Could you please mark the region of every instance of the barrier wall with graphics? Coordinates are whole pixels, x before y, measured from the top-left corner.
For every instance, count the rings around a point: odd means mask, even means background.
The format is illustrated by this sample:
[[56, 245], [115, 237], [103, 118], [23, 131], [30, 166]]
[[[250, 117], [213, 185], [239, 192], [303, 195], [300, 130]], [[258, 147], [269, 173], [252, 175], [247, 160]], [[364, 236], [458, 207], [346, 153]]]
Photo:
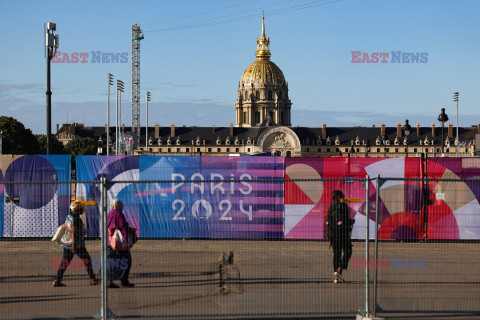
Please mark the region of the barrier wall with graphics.
[[[365, 178], [367, 174], [372, 178], [378, 176], [396, 179], [380, 180], [379, 201], [379, 239], [422, 239], [426, 233], [428, 239], [480, 239], [480, 206], [478, 200], [480, 196], [480, 182], [467, 180], [480, 178], [480, 158], [432, 158], [425, 161], [418, 158], [357, 158], [333, 157], [329, 158], [286, 158], [285, 175], [286, 179], [302, 179], [309, 178], [328, 179], [323, 181], [285, 182], [285, 238], [296, 239], [326, 239], [324, 224], [331, 201], [332, 190], [342, 190], [347, 198], [361, 198], [361, 203], [349, 203], [350, 217], [356, 220], [351, 237], [359, 239], [365, 238], [367, 221], [370, 223], [370, 237], [374, 238], [375, 222], [376, 180], [371, 181], [369, 187], [370, 212], [368, 220], [365, 213], [366, 197], [366, 186], [353, 178]], [[431, 179], [445, 179], [441, 181], [428, 181], [425, 187], [420, 179], [425, 177]], [[344, 178], [344, 181], [327, 181], [331, 178]], [[448, 179], [465, 179], [465, 181], [448, 181]], [[424, 202], [430, 200], [428, 204]]]
[[7, 237], [45, 237], [52, 236], [59, 225], [64, 222], [69, 210], [70, 194], [70, 185], [66, 183], [62, 184], [57, 182], [70, 180], [71, 165], [69, 155], [0, 155], [0, 182], [15, 181], [22, 181], [30, 183], [15, 184], [5, 183], [0, 185], [0, 236]]

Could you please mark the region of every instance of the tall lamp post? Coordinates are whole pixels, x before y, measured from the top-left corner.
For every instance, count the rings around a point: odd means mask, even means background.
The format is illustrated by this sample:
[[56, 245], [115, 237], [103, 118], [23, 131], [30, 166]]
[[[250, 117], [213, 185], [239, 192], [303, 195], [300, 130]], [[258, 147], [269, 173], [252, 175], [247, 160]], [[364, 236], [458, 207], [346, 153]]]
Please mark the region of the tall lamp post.
[[108, 84], [107, 103], [107, 143], [106, 147], [107, 149], [107, 153], [105, 154], [109, 155], [110, 149], [110, 142], [109, 144], [110, 137], [109, 133], [110, 133], [110, 92], [110, 86], [113, 85], [113, 75], [110, 73], [108, 73]]
[[442, 153], [442, 157], [444, 157], [444, 123], [449, 120], [448, 116], [445, 112], [445, 108], [441, 108], [441, 113], [438, 117], [438, 121], [440, 121], [442, 125], [442, 147], [441, 151]]
[[457, 140], [456, 147], [456, 157], [460, 156], [459, 155], [459, 146], [458, 131], [459, 115], [458, 117], [459, 111], [459, 92], [454, 92], [453, 101], [456, 102], [457, 106], [457, 116], [456, 123], [457, 121], [456, 128], [456, 142]]
[[3, 132], [4, 131], [0, 130], [0, 154], [3, 154]]
[[54, 57], [59, 46], [59, 36], [54, 34], [53, 32], [56, 31], [56, 23], [48, 22], [46, 26], [45, 35], [45, 53], [47, 60], [47, 79], [46, 102], [46, 124], [47, 128], [46, 141], [46, 148], [47, 154], [51, 154], [51, 97], [52, 93], [50, 89], [50, 63], [52, 58]]
[[151, 93], [147, 91], [146, 94], [146, 132], [145, 151], [149, 150], [148, 149], [148, 104], [150, 100], [151, 102]]
[[121, 92], [124, 92], [124, 85], [123, 81], [117, 79], [116, 103], [116, 148], [115, 146], [116, 155], [119, 155], [120, 141], [119, 142], [120, 136], [120, 127], [121, 117], [120, 113], [121, 111], [120, 109], [121, 107], [119, 102], [121, 98]]

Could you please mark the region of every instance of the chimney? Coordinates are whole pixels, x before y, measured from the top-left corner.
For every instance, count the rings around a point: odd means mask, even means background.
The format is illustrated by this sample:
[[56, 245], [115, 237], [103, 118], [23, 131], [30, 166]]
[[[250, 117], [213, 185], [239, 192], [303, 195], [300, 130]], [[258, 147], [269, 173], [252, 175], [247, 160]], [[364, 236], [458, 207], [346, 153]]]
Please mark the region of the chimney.
[[213, 124], [212, 130], [213, 128], [213, 133], [215, 133], [215, 124]]
[[453, 137], [453, 125], [451, 122], [448, 126], [448, 137]]
[[420, 136], [420, 125], [418, 122], [416, 126], [417, 132], [417, 136]]
[[155, 123], [155, 130], [154, 135], [155, 133], [155, 138], [158, 139], [160, 137], [159, 132], [159, 124], [157, 123]]
[[171, 125], [171, 132], [170, 136], [173, 137], [175, 137], [175, 125], [173, 122]]
[[480, 134], [480, 123], [478, 126], [478, 134]]
[[108, 133], [108, 127], [106, 122], [105, 127], [105, 133]]
[[398, 123], [397, 126], [397, 137], [402, 137], [402, 128], [401, 123]]
[[230, 126], [230, 135], [232, 138], [234, 134], [233, 133], [233, 123], [231, 123]]
[[58, 134], [59, 128], [59, 124], [56, 124], [56, 126], [57, 130], [56, 130]]
[[435, 125], [433, 122], [431, 127], [432, 129], [432, 137], [435, 137]]
[[326, 124], [323, 124], [322, 129], [322, 137], [323, 139], [327, 139], [327, 133]]
[[372, 128], [375, 128], [377, 126], [373, 125], [372, 124]]
[[385, 125], [383, 122], [381, 125], [381, 137], [385, 136]]

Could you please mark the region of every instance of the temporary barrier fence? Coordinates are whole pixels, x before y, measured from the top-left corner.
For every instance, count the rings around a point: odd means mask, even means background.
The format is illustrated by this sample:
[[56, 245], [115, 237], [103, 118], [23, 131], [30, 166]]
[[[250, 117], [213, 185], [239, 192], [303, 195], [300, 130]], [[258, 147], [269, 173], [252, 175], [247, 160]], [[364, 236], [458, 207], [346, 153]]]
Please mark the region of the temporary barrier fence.
[[[97, 274], [106, 270], [103, 266], [111, 262], [107, 258], [106, 221], [109, 203], [116, 197], [124, 202], [124, 213], [130, 225], [136, 227], [141, 239], [131, 251], [133, 263], [129, 279], [137, 285], [133, 288], [109, 289], [105, 280], [100, 287], [89, 287], [87, 273], [77, 259], [67, 270], [63, 281], [68, 287], [52, 288], [52, 282], [61, 263], [61, 250], [51, 242], [1, 241], [2, 275], [0, 281], [0, 299], [5, 307], [0, 312], [0, 318], [91, 318], [95, 315], [105, 318], [150, 317], [276, 316], [424, 311], [439, 312], [478, 312], [479, 280], [474, 267], [479, 250], [478, 243], [463, 241], [475, 239], [479, 228], [478, 204], [479, 180], [454, 179], [378, 178], [286, 179], [280, 178], [219, 180], [187, 180], [109, 181], [104, 177], [90, 181], [76, 181], [78, 189], [85, 184], [97, 190], [82, 200], [95, 200], [97, 205], [88, 207], [87, 214], [96, 213], [100, 240], [85, 241]], [[334, 283], [331, 250], [327, 241], [307, 241], [301, 238], [294, 241], [279, 241], [299, 226], [305, 234], [321, 233], [324, 240], [324, 225], [333, 190], [341, 190], [349, 201], [350, 216], [356, 220], [353, 232], [357, 236], [348, 270], [344, 272], [347, 284]], [[27, 196], [35, 198], [41, 187], [53, 184], [66, 186], [74, 181], [17, 182], [3, 181], [4, 185], [36, 185]], [[309, 208], [291, 207], [289, 211], [282, 207], [287, 196], [293, 201], [313, 201]], [[409, 242], [377, 241], [384, 236], [390, 239], [409, 239]], [[123, 269], [126, 262], [120, 261], [113, 268]], [[373, 250], [367, 238], [375, 239]], [[87, 230], [92, 219], [86, 216]], [[301, 186], [301, 191], [295, 191], [294, 186]]]

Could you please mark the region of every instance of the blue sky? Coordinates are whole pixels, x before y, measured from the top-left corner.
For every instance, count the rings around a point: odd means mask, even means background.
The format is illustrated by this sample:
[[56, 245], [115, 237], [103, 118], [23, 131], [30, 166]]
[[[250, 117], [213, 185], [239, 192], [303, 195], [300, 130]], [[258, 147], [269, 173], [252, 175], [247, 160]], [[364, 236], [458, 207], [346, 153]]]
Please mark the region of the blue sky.
[[[49, 1], [47, 5], [38, 1], [0, 1], [0, 43], [0, 114], [15, 117], [36, 133], [46, 133], [45, 98], [46, 66], [43, 50], [43, 22], [57, 22], [57, 32], [60, 36], [60, 51], [65, 53], [86, 52], [90, 54], [88, 63], [52, 63], [53, 132], [57, 123], [78, 122], [88, 125], [104, 125], [106, 121], [107, 72], [126, 83], [126, 91], [122, 97], [122, 119], [127, 125], [131, 123], [131, 25], [138, 22], [146, 35], [141, 45], [141, 125], [145, 124], [145, 90], [152, 93], [148, 124], [171, 125], [227, 126], [235, 121], [234, 105], [239, 81], [244, 70], [255, 60], [256, 40], [261, 30], [261, 11], [265, 10], [266, 32], [271, 41], [272, 59], [283, 71], [289, 86], [292, 103], [292, 124], [303, 126], [379, 126], [382, 122], [392, 126], [409, 118], [411, 124], [432, 125], [444, 106], [452, 124], [456, 122], [456, 106], [452, 101], [452, 92], [460, 91], [460, 125], [468, 126], [480, 123], [480, 60], [477, 55], [480, 50], [480, 1], [470, 0], [355, 1], [273, 0], [177, 1], [85, 1], [79, 2]], [[352, 63], [351, 51], [380, 52], [428, 53], [428, 63], [390, 63], [359, 63]], [[91, 63], [91, 51], [128, 54], [128, 63]], [[111, 94], [111, 111], [114, 111], [114, 94]], [[210, 26], [190, 27], [207, 22]]]

